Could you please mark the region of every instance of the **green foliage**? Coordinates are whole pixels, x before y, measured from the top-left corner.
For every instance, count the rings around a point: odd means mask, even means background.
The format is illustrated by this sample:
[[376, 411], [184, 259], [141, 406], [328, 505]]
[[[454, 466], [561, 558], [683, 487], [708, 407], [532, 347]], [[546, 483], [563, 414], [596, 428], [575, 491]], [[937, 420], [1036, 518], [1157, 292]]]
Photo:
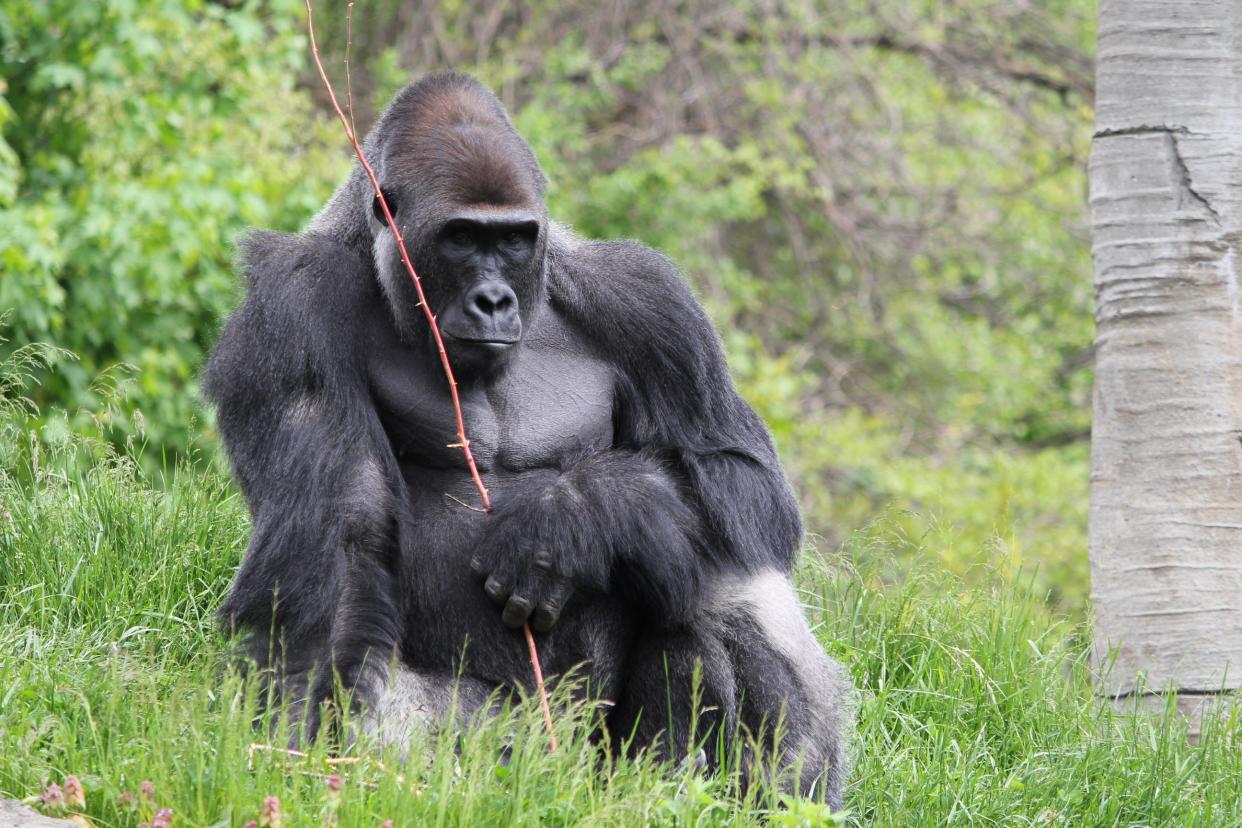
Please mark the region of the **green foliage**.
[[87, 4], [59, 0], [45, 3], [8, 3], [0, 7], [0, 229], [0, 308], [15, 309], [13, 343], [48, 341], [81, 357], [48, 377], [40, 398], [57, 404], [70, 421], [58, 431], [93, 429], [88, 413], [101, 405], [91, 386], [98, 374], [118, 362], [133, 366], [129, 405], [142, 411], [147, 437], [158, 450], [185, 451], [201, 432], [196, 372], [238, 290], [231, 266], [233, 243], [249, 226], [296, 228], [320, 203], [345, 165], [333, 132], [316, 128], [307, 97], [296, 88], [304, 57], [296, 1], [281, 0], [234, 9], [208, 2], [148, 3], [119, 0]]

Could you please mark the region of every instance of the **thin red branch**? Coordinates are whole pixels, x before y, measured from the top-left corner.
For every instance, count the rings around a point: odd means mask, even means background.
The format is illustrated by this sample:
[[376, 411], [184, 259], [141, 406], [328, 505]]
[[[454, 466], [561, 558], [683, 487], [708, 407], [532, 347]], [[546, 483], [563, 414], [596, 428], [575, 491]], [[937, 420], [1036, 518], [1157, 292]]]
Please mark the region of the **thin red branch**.
[[528, 648], [537, 688], [540, 696], [541, 708], [546, 729], [549, 735], [550, 745], [550, 750], [555, 751], [557, 747], [557, 742], [539, 658], [532, 630], [529, 624], [525, 624], [523, 629]]
[[[366, 172], [389, 227], [397, 243], [402, 261], [415, 287], [419, 305], [427, 321], [439, 354], [441, 365], [448, 384], [456, 423], [457, 443], [451, 445], [462, 449], [472, 480], [481, 497], [485, 511], [490, 512], [491, 506], [488, 491], [482, 480], [472, 453], [465, 426], [457, 385], [435, 316], [426, 300], [421, 281], [414, 268], [402, 235], [383, 193], [374, 170], [366, 157], [358, 140], [353, 123], [353, 109], [352, 88], [347, 89], [349, 112], [348, 118], [342, 110], [321, 60], [314, 31], [312, 1], [305, 0], [308, 17], [308, 31], [314, 61], [320, 77], [329, 95], [332, 106], [342, 125], [362, 168]], [[557, 746], [546, 688], [544, 682], [538, 653], [530, 626], [526, 624], [524, 630], [545, 723], [549, 733], [551, 749], [555, 750]], [[348, 84], [348, 56], [352, 35], [352, 3], [350, 3], [347, 18], [346, 72]]]
[[344, 61], [347, 89], [347, 110], [349, 117], [351, 132], [356, 133], [355, 114], [352, 92], [352, 85], [350, 63], [350, 58], [352, 46], [352, 13], [354, 4], [351, 0], [347, 6], [346, 22], [347, 26], [347, 41], [345, 50]]

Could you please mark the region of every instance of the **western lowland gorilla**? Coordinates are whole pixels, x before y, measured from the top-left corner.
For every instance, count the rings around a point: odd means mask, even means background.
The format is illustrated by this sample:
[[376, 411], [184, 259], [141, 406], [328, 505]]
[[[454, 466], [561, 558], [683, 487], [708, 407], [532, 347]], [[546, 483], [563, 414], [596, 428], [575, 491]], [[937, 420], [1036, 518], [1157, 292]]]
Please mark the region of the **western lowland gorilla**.
[[[816, 645], [788, 578], [802, 530], [798, 510], [765, 427], [730, 382], [718, 336], [672, 262], [640, 243], [583, 240], [547, 219], [542, 169], [494, 96], [468, 76], [437, 73], [404, 88], [371, 131], [364, 145], [434, 308], [457, 379], [471, 446], [493, 498], [493, 513], [482, 513], [456, 437], [449, 389], [411, 281], [366, 175], [358, 166], [303, 233], [255, 233], [243, 245], [248, 295], [228, 321], [204, 375], [225, 447], [253, 514], [252, 542], [220, 613], [227, 624], [248, 634], [250, 656], [277, 675], [277, 687], [311, 717], [338, 683], [349, 689], [383, 739], [399, 739], [405, 727], [434, 724], [449, 708], [478, 709], [490, 695], [533, 683], [522, 626], [532, 624], [547, 673], [586, 675], [590, 692], [612, 702], [604, 724], [612, 743], [680, 759], [699, 749], [687, 742], [696, 710], [695, 732], [726, 740], [781, 729], [781, 760], [800, 769], [797, 788], [821, 790], [840, 806], [850, 719], [845, 672]], [[692, 675], [702, 698], [691, 708]]]

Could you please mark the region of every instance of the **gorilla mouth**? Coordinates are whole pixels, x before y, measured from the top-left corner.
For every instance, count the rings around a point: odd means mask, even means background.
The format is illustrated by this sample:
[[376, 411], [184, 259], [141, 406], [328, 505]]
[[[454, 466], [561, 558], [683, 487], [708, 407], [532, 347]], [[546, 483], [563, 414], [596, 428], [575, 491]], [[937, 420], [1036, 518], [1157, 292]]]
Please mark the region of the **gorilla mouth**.
[[446, 331], [442, 331], [444, 338], [453, 343], [490, 350], [504, 350], [517, 344], [519, 339], [493, 338], [482, 338], [459, 336]]

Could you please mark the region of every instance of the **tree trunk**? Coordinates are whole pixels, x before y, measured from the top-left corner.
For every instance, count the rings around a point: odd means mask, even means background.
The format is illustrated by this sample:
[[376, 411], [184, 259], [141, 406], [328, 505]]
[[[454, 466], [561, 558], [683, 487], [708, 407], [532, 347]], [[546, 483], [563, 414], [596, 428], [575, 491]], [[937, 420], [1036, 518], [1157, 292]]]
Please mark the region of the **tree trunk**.
[[1237, 689], [1242, 678], [1242, 321], [1239, 284], [1242, 269], [1242, 0], [1100, 0], [1096, 123], [1090, 172], [1097, 334], [1089, 539], [1097, 664], [1112, 671], [1103, 676], [1101, 691], [1119, 699], [1177, 688], [1188, 711], [1225, 689]]

